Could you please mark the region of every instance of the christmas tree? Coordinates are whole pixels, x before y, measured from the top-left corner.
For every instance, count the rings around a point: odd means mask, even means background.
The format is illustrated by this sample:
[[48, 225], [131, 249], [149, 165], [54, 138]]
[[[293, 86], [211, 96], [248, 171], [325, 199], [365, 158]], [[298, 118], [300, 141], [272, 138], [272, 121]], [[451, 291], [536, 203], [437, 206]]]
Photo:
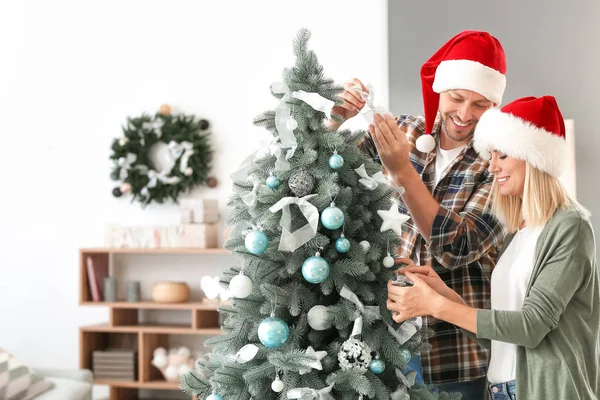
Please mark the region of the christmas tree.
[[426, 399], [451, 398], [433, 394], [414, 384], [414, 374], [402, 373], [413, 354], [428, 349], [422, 328], [414, 320], [396, 325], [386, 307], [387, 282], [394, 278], [393, 250], [397, 245], [402, 219], [394, 202], [394, 189], [388, 185], [380, 167], [355, 146], [365, 132], [330, 131], [323, 125], [342, 89], [325, 76], [314, 52], [307, 49], [310, 32], [301, 29], [294, 43], [295, 66], [283, 71], [283, 82], [271, 85], [271, 92], [279, 100], [276, 109], [259, 115], [254, 122], [272, 133], [274, 140], [264, 145], [264, 151], [252, 154], [233, 176], [234, 192], [229, 204], [233, 210], [229, 223], [235, 227], [226, 244], [240, 262], [226, 271], [220, 280], [233, 294], [232, 305], [219, 308], [224, 315], [223, 334], [210, 339], [205, 343], [213, 349], [208, 359], [198, 361], [197, 370], [180, 377], [183, 390], [201, 400], [237, 399]]

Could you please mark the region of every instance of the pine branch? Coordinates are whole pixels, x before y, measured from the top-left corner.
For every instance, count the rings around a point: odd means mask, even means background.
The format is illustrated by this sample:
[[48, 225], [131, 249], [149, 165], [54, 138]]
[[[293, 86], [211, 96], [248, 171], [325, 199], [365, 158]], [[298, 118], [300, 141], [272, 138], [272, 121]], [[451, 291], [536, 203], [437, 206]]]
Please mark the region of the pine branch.
[[212, 390], [211, 385], [207, 382], [201, 379], [193, 370], [188, 373], [180, 376], [180, 386], [183, 392], [190, 396], [198, 395], [200, 398], [204, 398], [211, 394]]

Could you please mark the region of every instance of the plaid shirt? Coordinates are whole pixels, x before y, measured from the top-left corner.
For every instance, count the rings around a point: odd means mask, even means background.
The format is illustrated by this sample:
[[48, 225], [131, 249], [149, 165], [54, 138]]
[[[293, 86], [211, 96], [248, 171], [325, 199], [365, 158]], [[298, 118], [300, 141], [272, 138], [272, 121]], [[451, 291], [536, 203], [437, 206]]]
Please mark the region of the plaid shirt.
[[[397, 118], [398, 125], [407, 132], [407, 138], [412, 147], [410, 156], [411, 162], [440, 207], [431, 230], [430, 244], [426, 243], [411, 219], [404, 224], [399, 255], [413, 259], [421, 265], [431, 265], [448, 286], [457, 292], [469, 306], [477, 308], [490, 308], [490, 276], [497, 259], [497, 251], [503, 240], [504, 232], [500, 222], [485, 208], [493, 178], [487, 170], [489, 163], [480, 158], [470, 142], [447, 168], [437, 186], [435, 182], [435, 163], [436, 149], [427, 154], [419, 152], [415, 147], [416, 138], [424, 134], [425, 118], [403, 115]], [[488, 351], [464, 334], [456, 326], [432, 317], [424, 317], [424, 323], [436, 332], [430, 340], [431, 352], [422, 355], [424, 382], [436, 384], [450, 382], [470, 381], [486, 376], [489, 358]], [[366, 138], [360, 147], [378, 162], [381, 162], [372, 138]], [[437, 143], [440, 127], [439, 117], [434, 126], [433, 135]], [[400, 203], [400, 212], [408, 214], [406, 206]]]

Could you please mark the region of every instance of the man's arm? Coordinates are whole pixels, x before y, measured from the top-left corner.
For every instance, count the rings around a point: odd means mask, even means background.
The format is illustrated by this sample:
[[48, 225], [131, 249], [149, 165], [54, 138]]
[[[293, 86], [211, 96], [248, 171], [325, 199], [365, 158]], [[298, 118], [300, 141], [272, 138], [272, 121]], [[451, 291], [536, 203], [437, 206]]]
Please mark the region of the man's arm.
[[405, 191], [403, 199], [418, 230], [425, 239], [432, 254], [445, 268], [452, 269], [462, 267], [479, 259], [501, 243], [504, 233], [501, 225], [486, 206], [493, 178], [488, 174], [477, 186], [459, 214], [440, 206], [430, 193], [410, 161], [409, 155], [411, 147], [406, 138], [406, 128], [400, 127], [391, 118], [376, 116], [375, 123], [370, 129], [381, 160], [396, 185], [404, 187]]
[[417, 181], [412, 177], [406, 180], [400, 180], [400, 184], [405, 187], [406, 191], [403, 198], [417, 227], [425, 239], [431, 253], [445, 268], [452, 269], [461, 267], [478, 260], [493, 248], [500, 245], [504, 237], [504, 231], [500, 223], [487, 207], [487, 202], [493, 177], [488, 175], [476, 188], [459, 214], [437, 204], [424, 185], [422, 181]]

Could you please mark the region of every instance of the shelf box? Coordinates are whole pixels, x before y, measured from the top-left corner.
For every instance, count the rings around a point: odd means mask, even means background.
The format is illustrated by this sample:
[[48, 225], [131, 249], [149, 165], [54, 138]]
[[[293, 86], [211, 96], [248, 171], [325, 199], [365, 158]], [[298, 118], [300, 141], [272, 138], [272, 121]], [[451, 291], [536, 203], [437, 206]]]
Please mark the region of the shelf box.
[[97, 350], [93, 351], [93, 370], [94, 378], [98, 380], [115, 380], [129, 382], [135, 382], [138, 378], [137, 370], [138, 360], [138, 354], [137, 350], [120, 350], [116, 351], [112, 350]]
[[93, 352], [97, 350], [118, 349], [126, 349], [138, 352], [138, 334], [134, 332], [112, 332], [88, 330], [83, 327], [80, 330], [80, 369], [86, 369], [93, 370]]

